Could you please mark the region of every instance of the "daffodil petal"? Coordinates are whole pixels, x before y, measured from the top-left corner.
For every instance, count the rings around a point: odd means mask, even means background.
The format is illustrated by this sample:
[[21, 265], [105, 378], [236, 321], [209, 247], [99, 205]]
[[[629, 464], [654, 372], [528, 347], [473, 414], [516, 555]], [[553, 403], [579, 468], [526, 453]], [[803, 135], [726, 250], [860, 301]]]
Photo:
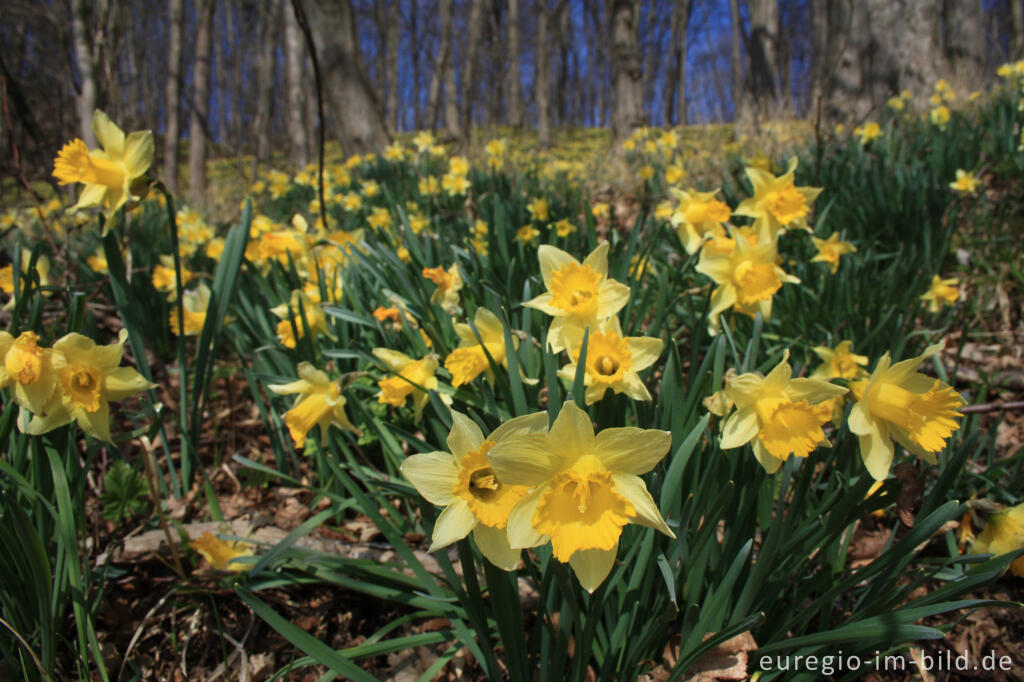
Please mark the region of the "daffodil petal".
[[843, 395], [847, 393], [847, 389], [821, 380], [804, 378], [798, 378], [790, 381], [787, 392], [793, 401], [805, 400], [812, 404]]
[[400, 352], [384, 348], [375, 348], [372, 352], [375, 357], [387, 366], [390, 371], [395, 373], [399, 373], [406, 367], [414, 362], [410, 357]]
[[54, 400], [47, 408], [46, 414], [34, 414], [24, 408], [20, 408], [18, 422], [19, 430], [30, 435], [41, 435], [73, 421], [71, 413], [61, 404], [60, 400]]
[[505, 571], [514, 571], [519, 562], [521, 550], [510, 547], [506, 531], [480, 523], [473, 529], [473, 538], [481, 552], [491, 563]]
[[726, 420], [723, 429], [723, 433], [720, 443], [721, 449], [730, 449], [742, 446], [756, 437], [759, 430], [759, 422], [756, 412], [753, 407], [744, 407], [739, 409]]
[[152, 131], [135, 131], [128, 135], [124, 143], [124, 161], [127, 172], [128, 178], [136, 178], [144, 175], [152, 163], [154, 152], [154, 141]]
[[782, 466], [782, 460], [773, 455], [763, 446], [759, 440], [755, 440], [752, 445], [753, 454], [757, 460], [765, 470], [767, 474], [773, 474]]
[[629, 501], [636, 511], [636, 518], [630, 520], [643, 526], [655, 529], [671, 538], [675, 538], [674, 534], [668, 526], [657, 507], [643, 480], [636, 475], [614, 472], [612, 476], [615, 483], [615, 490]]
[[614, 565], [618, 547], [618, 543], [612, 550], [593, 549], [577, 551], [571, 556], [569, 562], [581, 585], [589, 593], [593, 593], [609, 575]]
[[477, 518], [470, 509], [467, 502], [461, 498], [455, 498], [442, 512], [436, 520], [432, 537], [432, 543], [428, 551], [433, 552], [464, 538], [474, 529], [478, 522]]
[[538, 412], [533, 414], [516, 417], [501, 424], [488, 436], [488, 440], [498, 443], [512, 436], [531, 433], [543, 433], [548, 430], [549, 422], [548, 412]]
[[401, 472], [405, 478], [411, 482], [416, 489], [422, 496], [433, 504], [445, 506], [450, 504], [455, 497], [454, 492], [457, 485], [459, 472], [456, 460], [451, 454], [442, 452], [430, 452], [432, 453], [416, 454], [405, 459], [401, 466]]
[[119, 160], [123, 158], [125, 149], [125, 134], [103, 111], [95, 110], [92, 120], [92, 128], [97, 140], [110, 160]]
[[106, 400], [111, 401], [119, 401], [156, 387], [157, 385], [148, 381], [136, 370], [130, 367], [119, 367], [105, 376], [104, 384]]
[[85, 433], [97, 439], [108, 443], [112, 442], [110, 430], [110, 425], [109, 404], [104, 401], [100, 401], [98, 409], [92, 412], [76, 407], [71, 409], [71, 414]]
[[622, 472], [637, 475], [650, 471], [667, 453], [671, 445], [671, 432], [654, 429], [642, 429], [634, 427], [607, 428], [598, 433], [594, 443], [593, 452], [607, 469], [613, 472]]
[[588, 414], [571, 401], [567, 401], [563, 406], [551, 427], [549, 434], [550, 442], [558, 444], [558, 449], [566, 454], [560, 458], [565, 465], [576, 459], [580, 454], [591, 451], [595, 443], [593, 425]]
[[484, 441], [483, 433], [477, 424], [467, 416], [452, 409], [451, 414], [454, 423], [447, 439], [448, 448], [457, 461], [461, 459], [467, 452], [477, 449]]
[[558, 270], [570, 264], [580, 264], [577, 260], [567, 253], [556, 247], [549, 245], [541, 245], [538, 250], [538, 258], [540, 266], [541, 275], [546, 289], [550, 290], [551, 286], [552, 274]]
[[866, 434], [858, 436], [859, 440], [861, 457], [870, 475], [876, 480], [884, 480], [888, 475], [894, 455], [894, 447], [887, 431], [882, 425], [878, 424]]
[[533, 526], [532, 521], [543, 493], [548, 488], [545, 483], [521, 499], [512, 510], [509, 515], [506, 531], [509, 543], [512, 548], [528, 548], [537, 546], [545, 542], [547, 538], [536, 531]]
[[102, 204], [107, 190], [106, 186], [99, 184], [87, 184], [83, 189], [76, 204], [69, 209], [69, 212], [73, 212], [79, 209], [91, 206], [97, 206]]
[[584, 266], [588, 266], [603, 277], [607, 277], [608, 269], [608, 254], [610, 247], [609, 241], [604, 241], [595, 248], [586, 258], [583, 263]]
[[647, 337], [628, 337], [627, 342], [630, 351], [632, 368], [635, 371], [640, 371], [654, 364], [660, 356], [664, 346], [664, 342], [661, 338]]
[[597, 319], [604, 319], [614, 315], [625, 306], [629, 299], [630, 295], [630, 288], [626, 285], [615, 280], [604, 279], [598, 287], [598, 295], [599, 303], [597, 311]]
[[550, 454], [549, 435], [545, 433], [528, 433], [514, 435], [497, 442], [488, 453], [492, 466], [500, 481], [509, 485], [518, 485], [535, 486], [549, 479], [562, 469], [562, 460]]

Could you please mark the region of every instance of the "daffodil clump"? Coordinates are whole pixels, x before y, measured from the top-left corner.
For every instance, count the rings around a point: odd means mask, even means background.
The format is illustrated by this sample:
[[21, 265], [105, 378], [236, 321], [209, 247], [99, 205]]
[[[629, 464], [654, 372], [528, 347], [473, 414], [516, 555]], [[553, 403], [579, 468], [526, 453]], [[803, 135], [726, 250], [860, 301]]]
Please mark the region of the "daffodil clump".
[[39, 335], [27, 330], [15, 338], [6, 332], [0, 332], [0, 387], [11, 387], [14, 400], [21, 409], [18, 424], [20, 430], [28, 434], [39, 435], [75, 421], [85, 433], [101, 441], [111, 442], [109, 403], [131, 397], [156, 387], [134, 369], [120, 366], [127, 333], [122, 330], [118, 342], [108, 345], [97, 345], [89, 338], [77, 333], [71, 333], [56, 341], [50, 349], [41, 345]]
[[[881, 358], [869, 376], [866, 369], [868, 357], [852, 353], [850, 341], [843, 341], [833, 349], [825, 346], [812, 349], [823, 362], [807, 379], [793, 378], [787, 350], [781, 363], [763, 378], [755, 373], [727, 374], [725, 389], [706, 402], [706, 407], [718, 417], [728, 417], [723, 424], [720, 446], [727, 450], [751, 442], [754, 455], [768, 473], [773, 473], [791, 456], [804, 457], [821, 445], [830, 446], [824, 428], [829, 420], [838, 427], [842, 419], [844, 397], [848, 395], [854, 402], [848, 417], [848, 429], [858, 437], [862, 460], [870, 475], [880, 481], [888, 476], [895, 453], [893, 441], [932, 464], [952, 433], [960, 428], [958, 420], [964, 399], [946, 384], [916, 371], [928, 357], [938, 353], [942, 345], [932, 345], [921, 356], [893, 364], [888, 353]], [[830, 383], [832, 379], [844, 380], [849, 388]]]

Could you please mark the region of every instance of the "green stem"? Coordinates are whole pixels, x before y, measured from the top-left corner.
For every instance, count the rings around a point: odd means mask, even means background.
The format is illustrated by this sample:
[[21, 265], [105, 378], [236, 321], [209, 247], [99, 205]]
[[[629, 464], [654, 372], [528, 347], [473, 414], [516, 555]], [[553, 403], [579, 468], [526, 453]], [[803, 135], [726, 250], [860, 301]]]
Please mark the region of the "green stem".
[[177, 321], [177, 330], [176, 347], [180, 378], [179, 409], [179, 422], [181, 449], [183, 487], [187, 488], [191, 478], [191, 460], [193, 449], [190, 443], [190, 434], [187, 412], [188, 402], [187, 368], [185, 358], [185, 344], [183, 298], [183, 283], [178, 230], [174, 206], [173, 195], [160, 183], [155, 184], [164, 196], [167, 210], [173, 257], [176, 278], [175, 282]]

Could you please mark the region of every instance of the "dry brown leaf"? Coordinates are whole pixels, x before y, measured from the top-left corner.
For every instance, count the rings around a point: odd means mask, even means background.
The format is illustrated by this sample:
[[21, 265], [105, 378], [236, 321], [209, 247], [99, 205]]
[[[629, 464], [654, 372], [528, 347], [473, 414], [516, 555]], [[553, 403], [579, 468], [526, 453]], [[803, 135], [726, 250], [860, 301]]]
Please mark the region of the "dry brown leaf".
[[[757, 644], [750, 632], [746, 631], [724, 642], [702, 656], [690, 669], [685, 679], [691, 682], [714, 682], [718, 680], [743, 680], [747, 678], [748, 653], [757, 649]], [[709, 633], [705, 636], [705, 640], [713, 635]]]

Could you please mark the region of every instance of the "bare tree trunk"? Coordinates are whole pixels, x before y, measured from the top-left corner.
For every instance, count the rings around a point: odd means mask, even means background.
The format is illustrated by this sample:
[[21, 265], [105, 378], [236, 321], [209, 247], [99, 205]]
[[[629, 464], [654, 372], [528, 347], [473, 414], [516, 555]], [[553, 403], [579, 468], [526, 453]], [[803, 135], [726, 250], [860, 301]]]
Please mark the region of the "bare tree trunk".
[[309, 162], [309, 143], [306, 135], [307, 129], [305, 123], [305, 89], [302, 75], [304, 69], [306, 52], [301, 31], [294, 12], [288, 0], [283, 0], [284, 37], [285, 45], [287, 93], [287, 119], [291, 145], [290, 151], [291, 163], [297, 169], [302, 170]]
[[734, 120], [739, 121], [745, 117], [746, 101], [743, 85], [743, 73], [741, 51], [741, 45], [743, 29], [738, 0], [729, 0], [731, 19], [731, 48], [730, 67], [732, 83], [732, 94], [734, 109]]
[[212, 43], [212, 32], [215, 4], [214, 0], [203, 0], [198, 9], [198, 17], [193, 74], [193, 90], [190, 125], [189, 178], [189, 199], [193, 206], [202, 207], [205, 200], [206, 143], [210, 87], [210, 63]]
[[445, 34], [444, 24], [447, 24], [448, 57], [444, 63], [442, 76], [444, 84], [444, 111], [445, 125], [448, 137], [457, 140], [461, 139], [461, 132], [459, 128], [458, 93], [456, 86], [455, 53], [453, 45], [454, 37], [452, 26], [451, 0], [443, 0], [442, 4], [448, 3], [448, 12], [447, 21], [442, 16], [442, 34]]
[[611, 12], [611, 57], [613, 92], [613, 105], [611, 121], [611, 141], [613, 155], [622, 149], [622, 144], [635, 128], [640, 126], [644, 123], [642, 58], [638, 48], [635, 24], [635, 4], [629, 0], [614, 0]]
[[73, 50], [80, 82], [76, 98], [76, 109], [79, 121], [80, 136], [90, 148], [95, 148], [98, 144], [91, 125], [93, 114], [96, 108], [97, 94], [95, 70], [95, 61], [87, 37], [86, 8], [83, 0], [71, 0]]
[[[945, 0], [944, 15], [945, 39], [946, 53], [949, 59], [952, 78], [958, 89], [974, 90], [979, 88], [985, 74], [985, 41], [984, 12], [981, 0]], [[1021, 5], [1020, 1], [1016, 0], [1017, 6]]]
[[[811, 0], [811, 84], [808, 110], [812, 120], [816, 115], [819, 101], [825, 90], [825, 83], [831, 72], [831, 67], [828, 60], [829, 22], [826, 0]], [[842, 40], [837, 35], [836, 40]]]
[[535, 98], [538, 114], [538, 142], [541, 149], [548, 149], [551, 145], [550, 104], [550, 52], [548, 42], [548, 35], [549, 13], [546, 0], [537, 0], [537, 23], [535, 91]]
[[325, 108], [334, 114], [333, 125], [344, 154], [354, 154], [382, 151], [390, 140], [378, 102], [361, 63], [355, 17], [349, 0], [313, 0], [305, 4], [319, 62], [325, 99]]
[[687, 51], [688, 27], [693, 7], [693, 0], [676, 0], [674, 4], [674, 12], [676, 16], [675, 50], [678, 58], [675, 79], [677, 83], [677, 108], [679, 125], [686, 126], [688, 118], [687, 93], [686, 89], [687, 77]]
[[398, 99], [399, 95], [398, 76], [398, 47], [400, 28], [400, 13], [397, 0], [390, 0], [388, 8], [389, 29], [387, 34], [386, 49], [386, 69], [387, 89], [385, 97], [385, 103], [386, 121], [392, 131], [397, 131], [399, 127], [398, 116]]
[[557, 27], [558, 69], [558, 86], [555, 90], [556, 108], [560, 127], [564, 128], [567, 124], [569, 100], [568, 96], [571, 83], [569, 76], [569, 40], [568, 5], [565, 0], [560, 0], [555, 11], [552, 24]]
[[[482, 14], [482, 0], [470, 0], [470, 10], [468, 20], [468, 40], [464, 57], [462, 76], [462, 105], [459, 128], [460, 135], [459, 139], [460, 145], [463, 149], [468, 148], [472, 134], [472, 114], [476, 88], [477, 63], [479, 54]], [[451, 98], [454, 102], [455, 97], [453, 89]]]
[[424, 127], [423, 114], [420, 93], [421, 73], [420, 44], [418, 10], [419, 2], [414, 2], [411, 6], [410, 31], [410, 53], [412, 65], [413, 83], [413, 129], [419, 130]]
[[592, 10], [592, 3], [586, 1], [585, 6], [586, 15], [584, 17], [584, 38], [587, 42], [588, 47], [586, 57], [586, 75], [583, 79], [584, 93], [584, 107], [583, 124], [597, 125], [595, 110], [597, 105], [598, 75], [598, 41], [594, 39], [587, 27], [587, 17], [593, 17], [592, 23], [596, 25], [593, 35], [597, 35], [596, 24], [597, 20]]
[[168, 67], [165, 89], [165, 98], [166, 124], [164, 142], [164, 183], [173, 194], [178, 192], [178, 150], [180, 139], [180, 95], [182, 52], [182, 36], [184, 19], [183, 0], [169, 0], [169, 10]]
[[508, 124], [516, 128], [523, 127], [525, 117], [520, 69], [519, 1], [520, 0], [508, 0], [507, 36], [509, 55], [508, 86]]
[[428, 127], [435, 130], [438, 125], [441, 96], [443, 92], [445, 67], [449, 58], [451, 25], [451, 6], [452, 0], [440, 0], [439, 8], [440, 34], [437, 53], [428, 93]]
[[778, 13], [777, 0], [749, 0], [751, 23], [751, 33], [749, 43], [749, 54], [750, 66], [749, 73], [750, 89], [754, 99], [755, 105], [759, 112], [766, 113], [773, 109], [779, 94], [779, 83], [776, 65], [779, 36], [778, 31]]
[[1024, 58], [1024, 3], [1020, 0], [1010, 0], [1011, 27], [1010, 44], [1010, 56], [1012, 60], [1016, 60]]
[[[641, 8], [644, 4], [648, 4], [647, 23], [639, 32], [638, 49], [641, 55], [643, 105], [645, 109], [649, 106], [653, 109], [653, 94], [655, 85], [657, 81], [657, 67], [661, 60], [662, 52], [660, 42], [660, 28], [654, 9], [654, 4], [652, 0], [638, 2], [634, 15], [638, 24], [642, 15]], [[671, 47], [668, 54], [672, 53]]]
[[277, 45], [277, 29], [280, 24], [280, 6], [275, 3], [259, 4], [258, 17], [258, 37], [259, 43], [256, 70], [257, 103], [252, 126], [256, 136], [256, 145], [252, 171], [253, 181], [258, 176], [260, 166], [266, 164], [270, 156], [270, 124], [272, 116], [272, 94], [274, 86], [274, 55]]

